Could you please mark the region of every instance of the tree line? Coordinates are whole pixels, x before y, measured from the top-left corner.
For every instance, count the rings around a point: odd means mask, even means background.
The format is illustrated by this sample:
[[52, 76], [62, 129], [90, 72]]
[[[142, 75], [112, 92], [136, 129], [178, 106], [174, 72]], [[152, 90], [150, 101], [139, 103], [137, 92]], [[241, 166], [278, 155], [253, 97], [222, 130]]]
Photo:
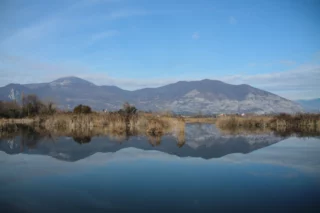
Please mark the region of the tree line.
[[7, 118], [21, 118], [29, 116], [41, 115], [51, 115], [55, 113], [56, 109], [52, 101], [51, 103], [50, 101], [46, 103], [42, 101], [35, 95], [26, 95], [21, 98], [21, 102], [19, 103], [16, 101], [0, 101], [0, 117]]
[[[38, 115], [52, 115], [57, 112], [57, 110], [53, 102], [45, 102], [39, 99], [38, 96], [32, 94], [30, 95], [22, 96], [21, 101], [19, 102], [15, 100], [13, 101], [0, 101], [0, 118], [17, 118], [30, 117]], [[137, 109], [135, 106], [131, 105], [127, 102], [126, 102], [121, 109], [115, 112], [123, 115], [131, 115], [137, 113]], [[78, 114], [85, 114], [92, 113], [92, 110], [90, 106], [80, 104], [73, 108], [73, 113]]]

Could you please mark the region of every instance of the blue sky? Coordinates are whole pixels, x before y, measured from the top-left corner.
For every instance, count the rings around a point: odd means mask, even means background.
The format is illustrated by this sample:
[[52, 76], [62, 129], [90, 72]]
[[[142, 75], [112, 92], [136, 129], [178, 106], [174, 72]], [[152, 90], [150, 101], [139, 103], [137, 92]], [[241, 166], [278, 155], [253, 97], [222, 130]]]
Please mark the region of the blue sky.
[[270, 91], [290, 99], [304, 99], [320, 97], [320, 6], [320, 0], [276, 0], [265, 1], [255, 0], [245, 1], [182, 0], [178, 1], [164, 0], [121, 0], [37, 1], [1, 0], [0, 7], [0, 87], [10, 83], [25, 83], [48, 82], [60, 77], [75, 75], [84, 78], [98, 85], [116, 85], [125, 89], [135, 89], [145, 87], [155, 87], [181, 80], [217, 79], [234, 84], [246, 83], [256, 87]]

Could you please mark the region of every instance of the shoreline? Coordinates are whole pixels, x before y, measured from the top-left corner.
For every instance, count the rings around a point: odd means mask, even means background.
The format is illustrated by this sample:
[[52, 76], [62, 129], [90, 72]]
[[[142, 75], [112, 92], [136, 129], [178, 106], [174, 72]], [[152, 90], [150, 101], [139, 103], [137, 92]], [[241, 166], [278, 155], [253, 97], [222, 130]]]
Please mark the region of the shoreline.
[[105, 113], [94, 112], [87, 114], [65, 113], [57, 113], [50, 115], [37, 116], [30, 118], [0, 118], [0, 131], [6, 131], [6, 126], [20, 124], [34, 126], [55, 132], [92, 131], [97, 128], [113, 133], [135, 132], [152, 135], [160, 135], [168, 133], [174, 133], [179, 134], [184, 133], [186, 124], [213, 124], [223, 132], [273, 132], [296, 132], [300, 133], [307, 132], [320, 133], [320, 114], [299, 114], [295, 115], [283, 114], [272, 116], [262, 116], [256, 115], [243, 117], [236, 115], [229, 115], [215, 118], [211, 117], [192, 117], [172, 116], [146, 113], [128, 114], [123, 114], [115, 112]]
[[41, 116], [37, 116], [30, 118], [24, 118], [8, 119], [4, 118], [0, 119], [0, 131], [5, 131], [9, 126], [16, 125], [27, 125], [40, 128], [54, 132], [81, 132], [92, 131], [95, 129], [103, 129], [108, 132], [121, 134], [127, 132], [134, 132], [152, 135], [160, 135], [168, 133], [175, 133], [184, 132], [185, 128], [185, 123], [184, 119], [179, 117], [177, 118], [173, 117], [149, 115], [147, 114], [131, 114], [109, 113], [100, 113], [95, 112], [87, 114], [65, 113], [56, 113], [52, 115]]

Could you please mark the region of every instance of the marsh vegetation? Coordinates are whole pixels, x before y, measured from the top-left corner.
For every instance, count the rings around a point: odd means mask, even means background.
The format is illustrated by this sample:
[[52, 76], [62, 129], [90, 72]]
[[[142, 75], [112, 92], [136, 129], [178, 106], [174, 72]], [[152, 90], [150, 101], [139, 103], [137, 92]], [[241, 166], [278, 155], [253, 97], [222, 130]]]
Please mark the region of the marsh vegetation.
[[[131, 135], [146, 135], [152, 137], [157, 137], [167, 134], [184, 135], [185, 127], [185, 123], [205, 123], [214, 124], [225, 133], [232, 134], [240, 134], [246, 133], [257, 134], [274, 131], [278, 134], [283, 135], [296, 133], [300, 135], [319, 135], [320, 131], [320, 114], [298, 114], [292, 115], [283, 113], [278, 115], [266, 116], [253, 115], [251, 116], [229, 115], [219, 117], [207, 116], [200, 116], [186, 117], [175, 115], [171, 113], [149, 113], [140, 111], [134, 106], [128, 103], [124, 103], [122, 108], [117, 111], [109, 112], [97, 112], [92, 110], [89, 106], [83, 105], [79, 105], [74, 108], [72, 112], [68, 111], [61, 111], [57, 110], [52, 102], [44, 102], [34, 95], [23, 96], [20, 102], [13, 101], [11, 102], [0, 102], [0, 132], [11, 131], [15, 124], [29, 125], [49, 132], [53, 134], [75, 135], [75, 138], [82, 143], [88, 141], [88, 136], [91, 135], [109, 134], [119, 138], [125, 138]], [[155, 140], [152, 144], [157, 144], [157, 140]]]
[[184, 132], [184, 119], [180, 117], [161, 116], [143, 112], [139, 112], [134, 106], [127, 103], [124, 104], [122, 109], [114, 112], [94, 112], [89, 106], [83, 105], [79, 105], [74, 108], [72, 112], [57, 111], [52, 102], [46, 104], [40, 100], [36, 95], [29, 95], [22, 98], [21, 103], [15, 102], [0, 102], [0, 130], [5, 131], [12, 127], [11, 124], [25, 124], [40, 127], [54, 133], [61, 132], [85, 132], [96, 131], [96, 128], [103, 129], [103, 132], [109, 132], [109, 134], [128, 134], [144, 134], [156, 136], [170, 133], [181, 134], [178, 132]]
[[221, 129], [222, 131], [236, 134], [240, 132], [260, 133], [263, 132], [274, 132], [280, 135], [290, 135], [294, 134], [298, 136], [314, 136], [320, 134], [320, 114], [296, 114], [294, 115], [282, 113], [282, 114], [271, 116], [250, 116], [246, 117], [236, 116], [229, 116], [221, 117], [217, 118], [216, 123], [217, 127]]

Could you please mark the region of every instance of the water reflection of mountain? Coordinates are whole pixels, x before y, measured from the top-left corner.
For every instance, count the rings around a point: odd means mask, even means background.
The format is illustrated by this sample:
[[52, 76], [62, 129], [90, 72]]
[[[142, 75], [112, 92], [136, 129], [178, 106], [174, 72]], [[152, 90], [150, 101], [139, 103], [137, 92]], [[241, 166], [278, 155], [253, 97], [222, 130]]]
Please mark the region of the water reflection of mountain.
[[19, 135], [10, 139], [0, 139], [0, 150], [10, 154], [16, 154], [20, 153], [48, 155], [61, 160], [70, 161], [76, 161], [85, 158], [98, 152], [116, 152], [124, 148], [132, 147], [145, 150], [156, 150], [181, 157], [200, 157], [206, 159], [216, 158], [233, 153], [248, 153], [261, 148], [265, 147], [283, 140], [285, 138], [276, 136], [271, 133], [258, 135], [223, 135], [212, 125], [199, 125], [195, 124], [186, 126], [185, 143], [183, 144], [179, 143], [175, 137], [171, 136], [164, 136], [161, 138], [150, 138], [143, 136], [133, 136], [123, 141], [118, 141], [107, 136], [80, 138], [64, 137], [50, 138], [43, 136], [42, 138], [37, 132], [21, 133]]

